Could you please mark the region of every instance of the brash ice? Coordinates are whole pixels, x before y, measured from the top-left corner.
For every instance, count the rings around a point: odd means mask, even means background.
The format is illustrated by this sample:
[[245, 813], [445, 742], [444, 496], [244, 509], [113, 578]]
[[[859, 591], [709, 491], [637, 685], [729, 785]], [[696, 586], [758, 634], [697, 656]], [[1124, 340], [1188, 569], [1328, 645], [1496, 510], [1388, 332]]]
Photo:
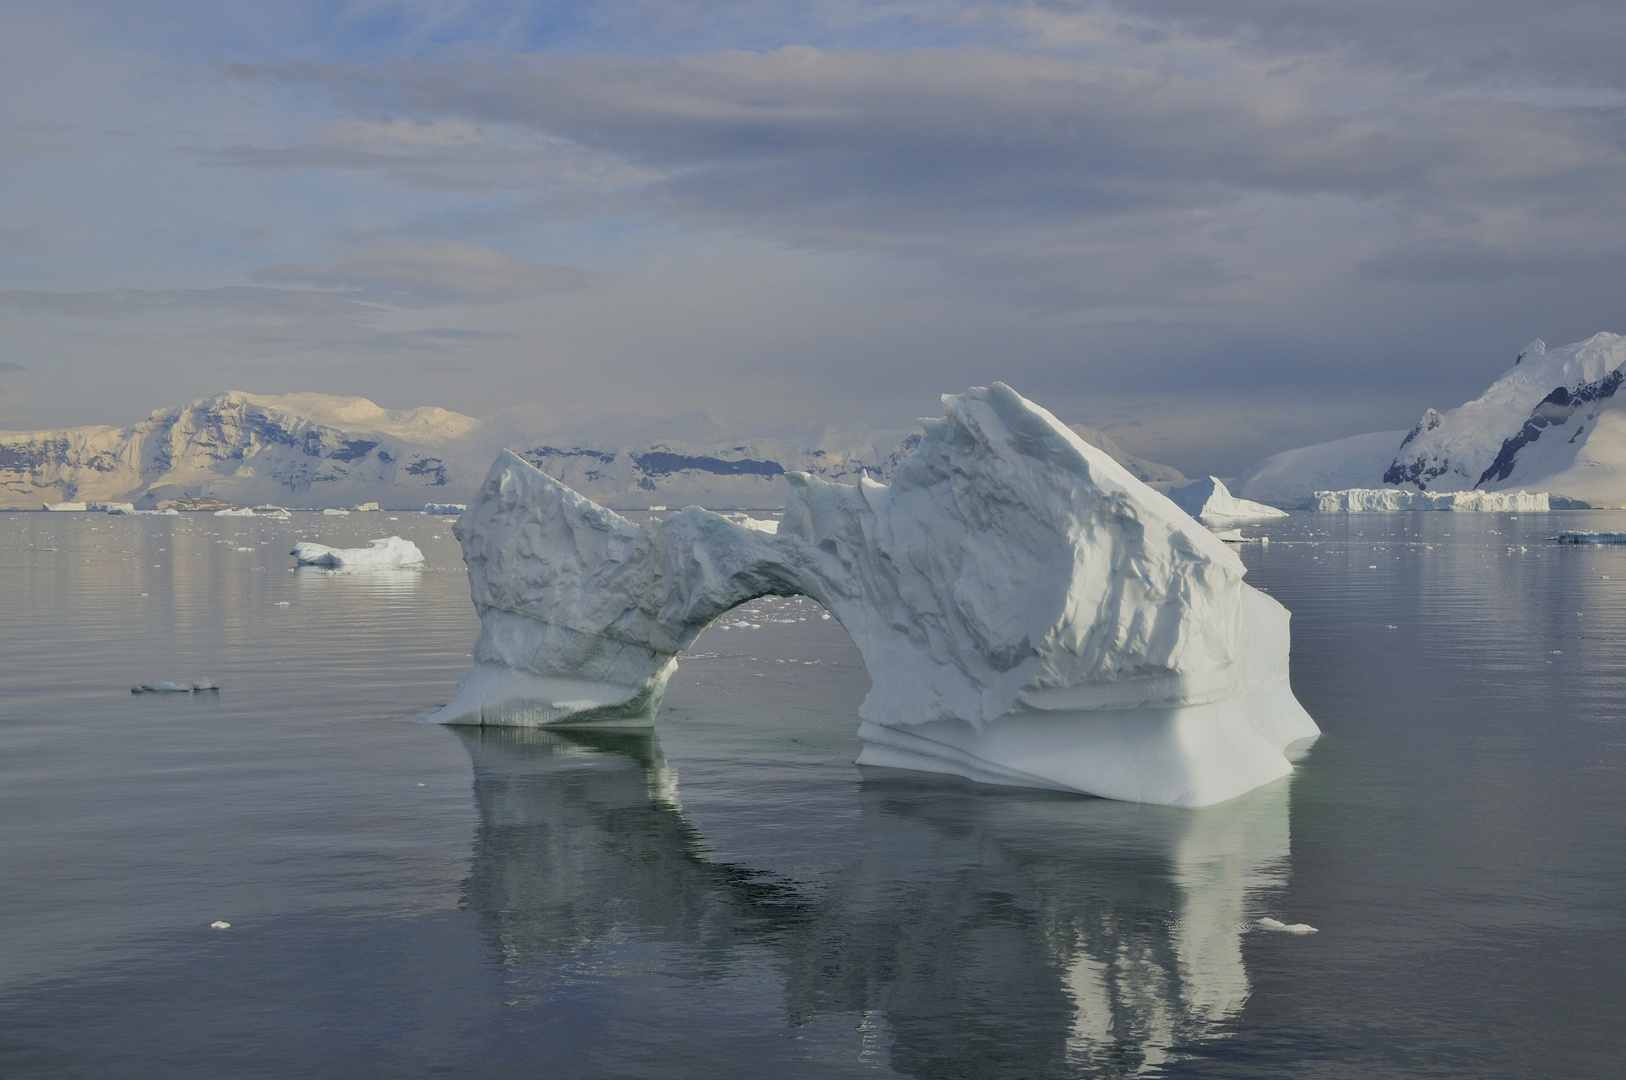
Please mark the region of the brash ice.
[[887, 486], [864, 479], [852, 487], [794, 473], [778, 532], [749, 528], [697, 507], [636, 525], [503, 451], [457, 525], [481, 627], [471, 667], [436, 721], [498, 725], [651, 723], [678, 657], [709, 624], [740, 603], [765, 595], [807, 595], [825, 606], [848, 630], [874, 681], [861, 707], [859, 764], [954, 774], [985, 783], [1057, 789], [1134, 801], [1194, 806], [1224, 801], [1292, 771], [1284, 748], [1319, 733], [1288, 683], [1289, 612], [1247, 584], [1239, 558], [1201, 525], [1036, 405], [999, 383], [951, 397]]

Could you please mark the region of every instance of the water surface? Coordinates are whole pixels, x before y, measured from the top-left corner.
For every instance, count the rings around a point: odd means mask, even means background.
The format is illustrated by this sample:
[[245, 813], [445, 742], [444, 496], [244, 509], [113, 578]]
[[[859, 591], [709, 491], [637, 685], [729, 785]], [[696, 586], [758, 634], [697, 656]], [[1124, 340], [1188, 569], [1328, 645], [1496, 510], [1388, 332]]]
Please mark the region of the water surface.
[[[1626, 514], [1568, 512], [1543, 515], [1294, 515], [1242, 550], [1252, 580], [1294, 611], [1294, 689], [1325, 731], [1288, 779], [1220, 807], [1184, 812], [856, 769], [856, 710], [869, 682], [846, 634], [811, 601], [758, 601], [706, 633], [682, 662], [652, 734], [451, 730], [413, 722], [449, 696], [477, 629], [449, 519], [406, 514], [274, 520], [0, 513], [0, 1076], [40, 1077], [806, 1076], [1599, 1077], [1617, 1075], [1625, 956], [1626, 548], [1561, 547], [1548, 541], [1561, 528], [1622, 529]], [[340, 574], [288, 567], [296, 539], [351, 545], [391, 531], [415, 540], [430, 560], [424, 570]], [[218, 695], [130, 695], [132, 682], [214, 678]], [[1318, 926], [1305, 938], [1256, 930], [1260, 916]]]

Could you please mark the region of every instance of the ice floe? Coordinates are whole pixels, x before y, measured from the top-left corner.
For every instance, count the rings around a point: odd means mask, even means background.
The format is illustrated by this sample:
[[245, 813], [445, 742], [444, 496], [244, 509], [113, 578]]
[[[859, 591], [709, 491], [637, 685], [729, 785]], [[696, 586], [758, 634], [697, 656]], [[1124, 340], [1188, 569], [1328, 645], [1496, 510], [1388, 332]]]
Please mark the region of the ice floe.
[[298, 564], [335, 568], [344, 567], [399, 567], [424, 563], [422, 551], [412, 542], [396, 536], [371, 540], [367, 547], [342, 549], [310, 542], [299, 542], [290, 552]]

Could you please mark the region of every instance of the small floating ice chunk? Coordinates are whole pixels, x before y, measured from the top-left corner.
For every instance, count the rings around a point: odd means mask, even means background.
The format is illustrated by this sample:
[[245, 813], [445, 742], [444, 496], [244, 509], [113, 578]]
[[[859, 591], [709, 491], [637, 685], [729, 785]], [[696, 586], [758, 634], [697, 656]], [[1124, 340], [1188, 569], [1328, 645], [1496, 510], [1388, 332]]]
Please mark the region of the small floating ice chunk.
[[380, 512], [380, 504], [375, 501], [370, 501], [354, 505], [351, 509], [356, 512]]
[[453, 516], [460, 515], [466, 511], [466, 504], [440, 503], [428, 503], [424, 507], [422, 512], [427, 515], [440, 515]]
[[1304, 935], [1319, 932], [1317, 928], [1303, 923], [1287, 924], [1272, 918], [1266, 917], [1258, 920], [1256, 925], [1261, 929], [1274, 932]]
[[323, 516], [348, 516], [351, 511], [347, 509], [335, 508], [327, 508], [322, 510]]
[[340, 549], [309, 542], [298, 543], [291, 552], [298, 564], [331, 567], [398, 567], [424, 563], [424, 555], [414, 543], [396, 536], [371, 540], [366, 548]]
[[158, 682], [139, 684], [131, 687], [131, 693], [192, 693], [196, 687], [191, 683], [181, 683], [169, 681], [158, 681]]
[[215, 511], [213, 516], [222, 517], [252, 517], [256, 515], [253, 509], [244, 507], [234, 507]]
[[227, 922], [218, 920], [210, 924], [212, 929], [220, 930], [229, 929], [231, 928], [231, 924]]

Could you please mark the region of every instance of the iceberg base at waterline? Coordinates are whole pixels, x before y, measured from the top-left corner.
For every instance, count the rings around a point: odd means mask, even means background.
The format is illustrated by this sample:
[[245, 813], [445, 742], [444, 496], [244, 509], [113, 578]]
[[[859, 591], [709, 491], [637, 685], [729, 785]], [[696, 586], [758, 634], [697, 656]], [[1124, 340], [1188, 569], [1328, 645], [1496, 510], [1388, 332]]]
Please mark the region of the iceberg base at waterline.
[[922, 442], [898, 465], [890, 487], [866, 480], [850, 487], [795, 473], [776, 531], [692, 507], [638, 525], [592, 502], [505, 450], [456, 525], [481, 626], [473, 659], [451, 702], [431, 718], [444, 723], [522, 726], [651, 724], [678, 658], [708, 625], [739, 604], [767, 595], [807, 595], [824, 606], [849, 632], [873, 679], [860, 711], [861, 765], [946, 773], [976, 781], [1192, 807], [1224, 801], [1289, 773], [1288, 746], [1319, 734], [1288, 684], [1289, 613], [1246, 583], [1240, 558], [1197, 521], [1010, 388], [996, 384], [945, 398], [946, 417], [925, 422]]
[[341, 549], [310, 542], [300, 542], [290, 552], [297, 564], [333, 568], [401, 567], [421, 564], [425, 561], [421, 550], [412, 542], [396, 536], [371, 540], [366, 548]]

